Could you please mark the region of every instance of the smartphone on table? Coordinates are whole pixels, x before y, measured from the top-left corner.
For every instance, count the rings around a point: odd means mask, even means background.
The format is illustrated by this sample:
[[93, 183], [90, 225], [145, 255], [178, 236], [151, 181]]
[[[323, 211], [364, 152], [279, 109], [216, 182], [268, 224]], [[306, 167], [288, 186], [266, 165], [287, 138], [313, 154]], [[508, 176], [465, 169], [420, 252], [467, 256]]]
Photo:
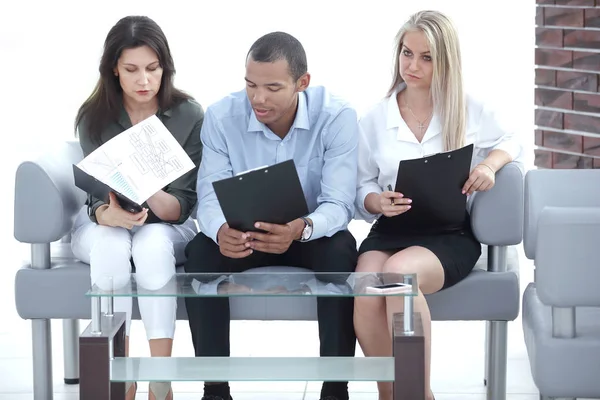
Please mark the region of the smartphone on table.
[[370, 286], [366, 287], [366, 294], [393, 294], [408, 293], [412, 292], [412, 285], [404, 283], [392, 283], [390, 284], [386, 284]]

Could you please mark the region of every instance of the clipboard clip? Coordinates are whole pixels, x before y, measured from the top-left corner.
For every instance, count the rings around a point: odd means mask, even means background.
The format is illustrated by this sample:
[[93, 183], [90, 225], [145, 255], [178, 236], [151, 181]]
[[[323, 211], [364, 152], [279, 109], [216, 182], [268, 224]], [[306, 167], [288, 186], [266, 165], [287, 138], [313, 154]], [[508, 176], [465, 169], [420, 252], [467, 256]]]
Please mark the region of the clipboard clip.
[[435, 153], [436, 156], [439, 156], [441, 154], [448, 154], [448, 158], [452, 158], [452, 151], [441, 151], [443, 152]]
[[[446, 154], [443, 152], [441, 152], [439, 153], [434, 154], [434, 156]], [[452, 154], [448, 153], [447, 156], [448, 159], [451, 159], [452, 158]], [[429, 159], [428, 158], [424, 158], [424, 163], [428, 163]], [[431, 157], [430, 155], [429, 157]]]
[[447, 153], [448, 158], [452, 158], [452, 153], [450, 152], [439, 152], [441, 153], [436, 153], [426, 157], [423, 157], [423, 161], [426, 165], [429, 161], [429, 158], [432, 157], [442, 155]]
[[265, 165], [261, 166], [254, 168], [239, 172], [240, 173], [235, 174], [235, 176], [239, 176], [242, 175], [255, 171], [260, 170], [266, 168], [268, 168], [268, 165]]
[[242, 180], [243, 178], [242, 174], [243, 175], [247, 174], [251, 172], [257, 171], [263, 169], [265, 169], [265, 171], [263, 172], [267, 173], [268, 171], [268, 165], [264, 165], [256, 168], [254, 168], [240, 172], [234, 175], [237, 177], [239, 177], [239, 180]]
[[451, 152], [441, 152], [434, 154], [436, 155], [440, 155], [448, 153], [447, 156], [447, 158], [452, 158], [452, 156]]

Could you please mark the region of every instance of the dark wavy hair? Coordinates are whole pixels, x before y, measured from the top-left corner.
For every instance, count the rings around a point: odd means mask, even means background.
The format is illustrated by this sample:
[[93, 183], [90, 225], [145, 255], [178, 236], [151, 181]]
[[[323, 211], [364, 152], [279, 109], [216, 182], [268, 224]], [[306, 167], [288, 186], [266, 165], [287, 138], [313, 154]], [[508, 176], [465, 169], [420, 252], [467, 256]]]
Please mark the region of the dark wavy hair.
[[189, 95], [174, 87], [175, 67], [166, 37], [162, 30], [156, 22], [146, 16], [127, 16], [118, 21], [111, 29], [106, 38], [99, 68], [100, 77], [92, 93], [79, 109], [75, 121], [75, 132], [82, 121], [92, 141], [97, 143], [101, 142], [101, 133], [108, 124], [118, 120], [122, 104], [122, 90], [118, 77], [114, 75], [114, 70], [121, 55], [124, 50], [146, 45], [156, 52], [160, 65], [163, 70], [160, 88], [157, 96], [160, 109], [164, 110], [181, 101], [191, 99]]

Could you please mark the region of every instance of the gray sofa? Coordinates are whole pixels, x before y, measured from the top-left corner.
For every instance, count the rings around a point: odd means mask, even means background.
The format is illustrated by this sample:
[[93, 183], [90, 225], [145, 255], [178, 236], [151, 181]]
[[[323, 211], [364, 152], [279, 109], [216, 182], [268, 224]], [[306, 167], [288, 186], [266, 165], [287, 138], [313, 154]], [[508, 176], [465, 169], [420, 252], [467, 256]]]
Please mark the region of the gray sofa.
[[[47, 151], [35, 160], [24, 162], [17, 168], [15, 190], [14, 236], [18, 241], [31, 244], [31, 261], [17, 271], [15, 282], [15, 298], [17, 310], [21, 317], [32, 321], [34, 383], [34, 399], [52, 399], [51, 343], [50, 319], [62, 319], [64, 329], [65, 383], [78, 383], [78, 319], [89, 319], [91, 310], [90, 301], [84, 295], [89, 286], [89, 266], [78, 261], [70, 254], [69, 233], [75, 215], [84, 202], [85, 195], [73, 185], [71, 164], [79, 161], [82, 156], [78, 142], [64, 142]], [[511, 163], [498, 172], [496, 185], [490, 192], [476, 193], [470, 202], [473, 229], [478, 239], [485, 244], [483, 255], [476, 268], [467, 279], [453, 287], [428, 297], [432, 318], [437, 321], [459, 320], [474, 321], [487, 321], [486, 360], [487, 399], [504, 400], [506, 395], [507, 322], [517, 318], [520, 307], [518, 260], [513, 245], [521, 243], [523, 224], [523, 181], [522, 168], [517, 164]], [[232, 299], [232, 318], [250, 320], [316, 320], [316, 299], [296, 298], [271, 300], [264, 299]], [[178, 319], [186, 319], [185, 304], [180, 301], [178, 305]], [[140, 319], [135, 301], [133, 318]]]
[[524, 243], [526, 256], [535, 262], [535, 280], [524, 290], [522, 319], [525, 341], [534, 381], [541, 394], [541, 399], [564, 398], [600, 398], [600, 304], [598, 247], [600, 243], [600, 170], [570, 170], [560, 171], [538, 170], [528, 172], [525, 181], [525, 220]]

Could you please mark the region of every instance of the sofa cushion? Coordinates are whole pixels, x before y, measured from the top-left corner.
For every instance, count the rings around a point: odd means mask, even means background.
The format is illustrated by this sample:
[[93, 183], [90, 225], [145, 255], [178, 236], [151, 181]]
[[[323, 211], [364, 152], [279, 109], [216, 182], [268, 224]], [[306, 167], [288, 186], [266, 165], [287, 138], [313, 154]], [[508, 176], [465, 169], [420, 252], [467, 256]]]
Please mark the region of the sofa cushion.
[[[53, 258], [52, 268], [46, 270], [36, 270], [25, 266], [16, 273], [15, 298], [18, 314], [25, 319], [47, 318], [52, 319], [74, 318], [90, 319], [90, 299], [84, 295], [89, 289], [89, 266], [80, 262], [73, 258], [65, 255]], [[427, 297], [433, 320], [514, 320], [518, 314], [519, 304], [518, 274], [514, 271], [518, 268], [515, 249], [510, 249], [509, 272], [493, 273], [482, 270], [487, 263], [485, 254], [480, 260], [476, 269], [463, 281], [453, 287]], [[231, 318], [237, 320], [316, 320], [316, 299], [312, 297], [244, 298], [231, 299]], [[184, 299], [179, 299], [177, 315], [178, 319], [187, 319]], [[134, 300], [133, 319], [139, 319], [138, 302]], [[282, 270], [289, 271], [289, 267], [265, 267], [260, 269], [275, 271]], [[180, 266], [177, 272], [184, 272]]]
[[507, 252], [508, 267], [506, 272], [487, 272], [487, 252], [485, 247], [475, 268], [467, 278], [455, 285], [442, 291], [426, 296], [433, 320], [443, 321], [456, 320], [488, 320], [507, 321], [514, 320], [518, 316], [520, 303], [519, 266], [518, 254], [515, 246], [510, 246]]

